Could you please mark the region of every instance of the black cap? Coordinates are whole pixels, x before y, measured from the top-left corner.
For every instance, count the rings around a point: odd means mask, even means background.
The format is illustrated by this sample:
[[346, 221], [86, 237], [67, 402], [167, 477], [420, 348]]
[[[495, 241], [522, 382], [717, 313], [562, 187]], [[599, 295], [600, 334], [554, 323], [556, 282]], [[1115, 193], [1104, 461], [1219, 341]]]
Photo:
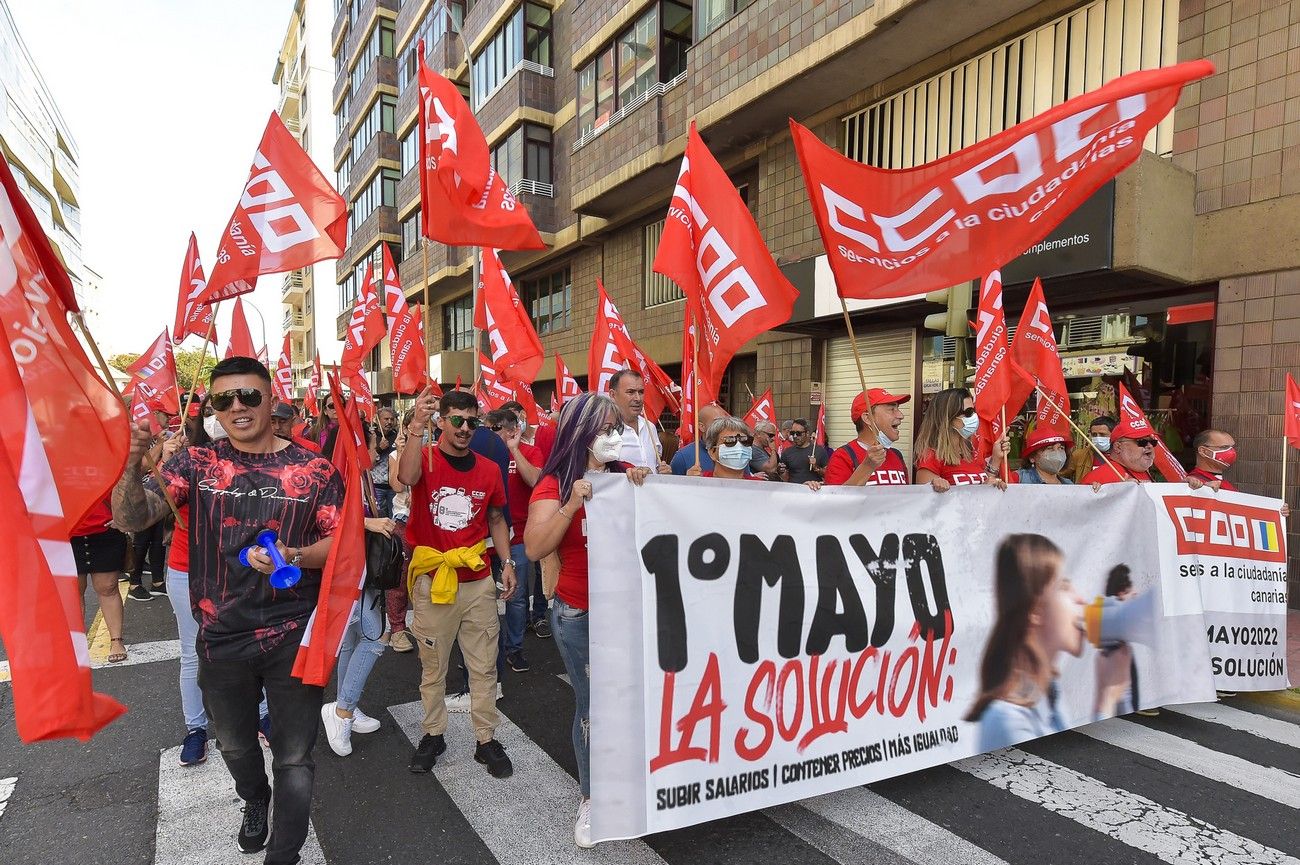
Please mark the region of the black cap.
[[292, 419], [297, 416], [293, 405], [281, 402], [276, 404], [272, 412], [272, 417], [280, 419]]

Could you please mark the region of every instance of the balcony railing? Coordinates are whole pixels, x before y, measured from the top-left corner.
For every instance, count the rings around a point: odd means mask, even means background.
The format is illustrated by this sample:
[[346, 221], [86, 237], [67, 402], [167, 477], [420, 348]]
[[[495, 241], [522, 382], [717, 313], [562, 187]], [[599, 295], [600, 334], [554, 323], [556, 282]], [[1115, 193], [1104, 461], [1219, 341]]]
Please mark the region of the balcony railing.
[[528, 179], [519, 179], [509, 186], [513, 195], [517, 197], [523, 194], [529, 194], [552, 198], [554, 197], [554, 187], [552, 184]]
[[660, 82], [653, 85], [646, 90], [629, 101], [616, 111], [612, 113], [606, 121], [577, 138], [572, 146], [572, 152], [576, 152], [588, 143], [593, 140], [619, 121], [633, 112], [652, 98], [660, 97], [667, 91], [685, 80], [689, 70], [685, 70], [667, 83]]
[[289, 312], [285, 314], [282, 324], [282, 329], [295, 331], [305, 329], [306, 325], [305, 315], [300, 312]]

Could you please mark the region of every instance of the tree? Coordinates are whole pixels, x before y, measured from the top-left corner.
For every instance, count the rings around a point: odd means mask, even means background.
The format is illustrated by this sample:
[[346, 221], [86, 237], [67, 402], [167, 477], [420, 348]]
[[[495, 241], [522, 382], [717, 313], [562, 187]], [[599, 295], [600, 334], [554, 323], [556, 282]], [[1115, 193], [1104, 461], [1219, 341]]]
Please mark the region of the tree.
[[[180, 389], [188, 393], [191, 388], [197, 369], [199, 373], [199, 383], [206, 386], [211, 371], [218, 361], [211, 351], [202, 353], [198, 350], [182, 350], [174, 352]], [[108, 359], [108, 363], [115, 368], [124, 371], [140, 357], [140, 353], [124, 353], [115, 355]], [[200, 356], [204, 357], [202, 366], [199, 370]]]

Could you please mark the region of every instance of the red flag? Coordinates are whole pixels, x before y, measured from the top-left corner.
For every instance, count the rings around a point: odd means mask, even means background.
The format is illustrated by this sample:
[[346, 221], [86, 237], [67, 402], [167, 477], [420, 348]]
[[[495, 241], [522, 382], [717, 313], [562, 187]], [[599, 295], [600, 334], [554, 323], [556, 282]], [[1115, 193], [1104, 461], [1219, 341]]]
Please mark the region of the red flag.
[[[198, 297], [202, 294], [207, 284], [200, 258], [195, 235], [191, 233], [180, 279], [176, 314], [172, 332], [174, 343], [179, 345], [189, 334], [206, 337], [215, 317], [215, 307], [197, 302]], [[218, 343], [214, 328], [211, 343]]]
[[291, 335], [286, 332], [281, 352], [273, 376], [272, 387], [275, 398], [280, 401], [287, 403], [292, 401], [293, 395], [293, 381], [292, 358]]
[[[555, 364], [556, 394], [560, 408], [566, 402], [578, 396], [583, 392], [557, 352], [554, 356]], [[558, 407], [552, 409], [558, 412]]]
[[323, 380], [319, 352], [317, 351], [314, 356], [313, 371], [304, 394], [304, 407], [311, 416], [320, 416], [319, 392]]
[[232, 313], [230, 338], [224, 358], [235, 356], [244, 356], [254, 358], [258, 357], [258, 352], [254, 345], [248, 323], [245, 316], [241, 297], [237, 297]]
[[360, 370], [347, 377], [347, 383], [352, 395], [352, 400], [355, 404], [358, 412], [368, 420], [373, 421], [376, 412], [374, 398], [366, 374]]
[[685, 295], [694, 320], [702, 328], [697, 374], [704, 389], [718, 390], [728, 362], [746, 342], [788, 321], [799, 292], [790, 284], [772, 258], [750, 212], [735, 187], [701, 139], [692, 120], [686, 149], [653, 268], [679, 285]]
[[355, 299], [346, 334], [345, 344], [342, 354], [340, 368], [344, 379], [350, 379], [361, 370], [366, 356], [373, 348], [381, 343], [385, 333], [379, 298], [375, 289], [373, 276], [373, 266], [368, 266], [361, 290]]
[[561, 409], [561, 404], [559, 401], [558, 391], [553, 391], [550, 400], [550, 409], [551, 413], [558, 413]]
[[390, 320], [389, 325], [391, 329], [391, 318], [395, 315], [402, 313], [408, 306], [401, 283], [398, 270], [394, 262], [389, 244], [385, 243], [382, 246], [382, 269], [381, 280], [383, 288], [384, 309]]
[[26, 742], [72, 736], [85, 740], [124, 711], [122, 705], [93, 691], [77, 582], [77, 569], [68, 540], [70, 532], [92, 508], [100, 507], [122, 471], [130, 445], [125, 406], [95, 373], [66, 317], [78, 308], [71, 283], [5, 161], [0, 158], [0, 227], [0, 413], [0, 521], [10, 532], [0, 554], [0, 633], [10, 665], [15, 716], [19, 737]]
[[[345, 493], [339, 521], [321, 578], [318, 602], [305, 629], [292, 671], [304, 684], [322, 686], [328, 684], [347, 625], [360, 601], [366, 577], [366, 563], [362, 490], [363, 463], [369, 459], [365, 445], [358, 447], [354, 425], [355, 409], [350, 417], [340, 401], [338, 416], [340, 425], [336, 439], [335, 460], [344, 481]], [[335, 377], [332, 393], [340, 396], [341, 390]]]
[[516, 200], [490, 162], [486, 139], [463, 96], [452, 82], [426, 67], [423, 40], [418, 48], [420, 180], [422, 233], [426, 237], [449, 245], [491, 247], [497, 249], [542, 249], [546, 248], [524, 206]]
[[179, 415], [179, 388], [171, 341], [165, 328], [148, 350], [127, 368], [126, 372], [132, 376], [125, 395], [132, 396], [132, 422], [148, 418], [152, 411], [161, 411], [170, 415]]
[[483, 249], [481, 275], [473, 325], [487, 334], [493, 365], [502, 383], [533, 382], [544, 358], [542, 344], [508, 274], [500, 262], [495, 250]]
[[616, 306], [609, 299], [602, 282], [598, 279], [598, 303], [596, 324], [593, 330], [589, 349], [588, 378], [589, 389], [598, 393], [608, 392], [610, 379], [619, 369], [630, 368], [639, 372], [645, 381], [644, 415], [654, 423], [667, 406], [674, 412], [681, 410], [673, 391], [673, 382], [659, 366], [642, 352], [631, 337]]
[[827, 431], [825, 419], [825, 403], [823, 402], [819, 407], [814, 440], [814, 445], [819, 444], [825, 446], [827, 442]]
[[848, 298], [877, 299], [913, 296], [974, 279], [1004, 265], [1049, 234], [1094, 191], [1138, 158], [1144, 138], [1174, 107], [1185, 84], [1213, 73], [1213, 64], [1202, 60], [1128, 74], [942, 159], [910, 169], [888, 170], [870, 167], [843, 156], [791, 119], [791, 130], [816, 219], [840, 296]]
[[1042, 390], [1037, 403], [1035, 428], [1049, 428], [1066, 437], [1073, 435], [1069, 422], [1070, 402], [1049, 312], [1046, 305], [1041, 280], [1035, 279], [1011, 345], [1014, 379], [1008, 404], [1008, 416], [1018, 414], [1037, 384]]
[[1184, 481], [1188, 478], [1185, 470], [1150, 423], [1144, 411], [1123, 382], [1118, 382], [1117, 387], [1118, 412], [1121, 424], [1126, 424], [1130, 430], [1150, 437], [1156, 440], [1154, 466], [1167, 481]]
[[678, 436], [683, 445], [692, 441], [696, 438], [695, 421], [696, 395], [698, 391], [702, 406], [716, 401], [717, 396], [716, 391], [710, 389], [694, 375], [695, 337], [697, 328], [689, 308], [685, 314], [683, 329], [679, 421]]
[[479, 356], [480, 362], [479, 397], [480, 401], [487, 410], [497, 409], [514, 398], [514, 391], [510, 386], [502, 381], [491, 360], [480, 352]]
[[1286, 381], [1284, 416], [1284, 434], [1292, 447], [1300, 449], [1300, 387], [1288, 371]]
[[538, 407], [530, 384], [523, 382], [516, 382], [514, 389], [514, 399], [522, 405], [528, 423], [534, 427], [539, 426], [541, 414]]
[[750, 410], [744, 417], [744, 421], [752, 430], [760, 422], [776, 423], [776, 417], [771, 387], [764, 392], [764, 393], [754, 400]]
[[390, 349], [394, 391], [400, 394], [419, 393], [425, 385], [427, 374], [427, 353], [425, 347], [420, 307], [408, 305], [403, 311], [390, 319]]
[[976, 372], [972, 390], [977, 414], [988, 424], [991, 431], [990, 445], [1004, 433], [1003, 415], [1011, 393], [1014, 363], [1010, 358], [1002, 300], [1002, 286], [1000, 274], [996, 269], [983, 280], [979, 297], [975, 346], [975, 360]]
[[259, 275], [287, 272], [323, 260], [341, 258], [346, 244], [347, 208], [344, 201], [285, 126], [277, 113], [272, 112], [255, 156], [248, 180], [221, 240], [214, 269], [199, 302], [211, 303], [253, 291]]

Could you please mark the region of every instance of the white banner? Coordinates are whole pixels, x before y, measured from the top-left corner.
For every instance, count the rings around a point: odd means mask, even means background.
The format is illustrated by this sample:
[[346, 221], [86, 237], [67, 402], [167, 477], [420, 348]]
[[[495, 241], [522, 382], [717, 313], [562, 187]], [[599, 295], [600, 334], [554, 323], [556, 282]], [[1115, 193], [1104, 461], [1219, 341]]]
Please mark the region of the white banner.
[[651, 476], [637, 489], [620, 476], [601, 476], [587, 509], [590, 573], [592, 831], [597, 840], [640, 836], [880, 780], [1142, 708], [1215, 699], [1198, 582], [1168, 574], [1157, 532], [1159, 503], [1134, 484], [1108, 486], [1099, 493], [1068, 487], [965, 488], [940, 495], [925, 486], [867, 490]]
[[[1287, 560], [1285, 522], [1280, 512], [1281, 500], [1234, 492], [1213, 492], [1206, 487], [1194, 492], [1181, 485], [1144, 485], [1156, 505], [1158, 531], [1165, 568], [1164, 588], [1186, 581], [1198, 582], [1209, 643], [1211, 669], [1217, 689], [1229, 691], [1275, 690], [1289, 687], [1286, 663]], [[1178, 600], [1165, 592], [1166, 611]]]

